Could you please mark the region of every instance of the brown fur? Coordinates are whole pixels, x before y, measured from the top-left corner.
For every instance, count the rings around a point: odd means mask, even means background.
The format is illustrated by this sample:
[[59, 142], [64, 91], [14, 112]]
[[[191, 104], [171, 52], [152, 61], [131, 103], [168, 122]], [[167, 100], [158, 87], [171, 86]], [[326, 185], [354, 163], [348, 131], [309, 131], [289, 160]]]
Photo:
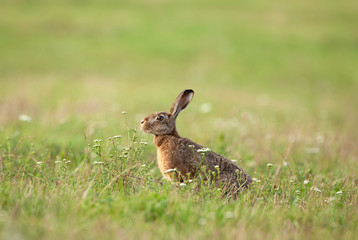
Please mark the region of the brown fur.
[[[215, 181], [225, 187], [227, 192], [236, 194], [240, 189], [247, 188], [252, 181], [250, 177], [245, 171], [230, 160], [214, 152], [210, 151], [204, 157], [196, 151], [203, 148], [202, 146], [186, 138], [181, 138], [176, 129], [176, 118], [181, 111], [185, 109], [190, 102], [194, 94], [194, 90], [186, 90], [178, 95], [171, 108], [169, 113], [165, 112], [158, 112], [150, 115], [143, 119], [141, 123], [142, 130], [148, 133], [154, 134], [154, 143], [157, 148], [157, 156], [158, 166], [163, 176], [170, 180], [181, 181], [185, 179], [195, 177], [205, 167], [206, 172], [219, 172], [219, 178]], [[177, 169], [177, 172], [171, 173], [165, 172], [170, 169]]]

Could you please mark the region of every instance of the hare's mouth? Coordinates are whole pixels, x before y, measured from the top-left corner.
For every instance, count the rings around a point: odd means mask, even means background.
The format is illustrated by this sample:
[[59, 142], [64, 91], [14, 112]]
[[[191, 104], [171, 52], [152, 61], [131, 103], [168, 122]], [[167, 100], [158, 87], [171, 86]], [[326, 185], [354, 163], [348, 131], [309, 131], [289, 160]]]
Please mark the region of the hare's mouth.
[[151, 127], [146, 124], [142, 124], [141, 126], [141, 130], [145, 132], [145, 133], [149, 133], [153, 134]]
[[146, 133], [154, 134], [153, 133], [150, 129], [148, 129], [140, 128]]

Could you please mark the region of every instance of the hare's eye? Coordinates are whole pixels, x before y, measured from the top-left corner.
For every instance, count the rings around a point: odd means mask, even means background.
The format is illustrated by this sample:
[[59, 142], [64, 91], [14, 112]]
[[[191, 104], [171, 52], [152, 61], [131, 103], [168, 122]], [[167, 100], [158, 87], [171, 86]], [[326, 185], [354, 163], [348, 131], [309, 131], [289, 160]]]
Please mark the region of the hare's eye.
[[160, 116], [162, 115], [156, 117], [158, 118], [155, 118], [159, 121], [163, 121], [164, 120], [164, 116]]

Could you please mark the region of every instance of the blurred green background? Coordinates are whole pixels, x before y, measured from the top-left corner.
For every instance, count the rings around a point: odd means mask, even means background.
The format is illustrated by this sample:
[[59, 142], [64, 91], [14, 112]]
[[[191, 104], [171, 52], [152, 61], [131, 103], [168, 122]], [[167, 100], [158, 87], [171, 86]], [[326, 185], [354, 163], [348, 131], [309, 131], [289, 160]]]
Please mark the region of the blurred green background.
[[[183, 135], [215, 148], [219, 136], [229, 137], [224, 141], [232, 147], [232, 154], [238, 146], [245, 146], [253, 152], [258, 151], [257, 161], [261, 160], [262, 149], [254, 144], [266, 137], [278, 141], [280, 134], [284, 144], [290, 134], [304, 133], [329, 132], [343, 141], [345, 146], [355, 149], [349, 145], [357, 139], [358, 99], [358, 60], [357, 1], [302, 1], [298, 2], [276, 1], [169, 1], [163, 0], [143, 1], [1, 1], [0, 20], [0, 133], [3, 137], [22, 136], [32, 136], [55, 145], [60, 149], [70, 144], [82, 149], [85, 134], [89, 137], [110, 136], [128, 127], [135, 128], [142, 117], [155, 111], [167, 110], [178, 93], [187, 87], [196, 90], [194, 101], [178, 120], [178, 128]], [[21, 113], [29, 116], [33, 119], [29, 125], [18, 120]], [[123, 121], [122, 111], [128, 112]]]

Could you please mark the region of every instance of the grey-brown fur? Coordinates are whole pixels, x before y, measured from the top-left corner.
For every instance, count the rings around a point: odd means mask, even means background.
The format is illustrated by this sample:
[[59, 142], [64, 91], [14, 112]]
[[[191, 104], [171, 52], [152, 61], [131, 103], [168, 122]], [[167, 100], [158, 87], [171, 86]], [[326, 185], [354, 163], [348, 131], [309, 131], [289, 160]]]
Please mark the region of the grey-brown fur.
[[[194, 178], [197, 174], [201, 174], [202, 168], [207, 172], [217, 172], [219, 169], [219, 178], [216, 178], [216, 182], [221, 185], [229, 192], [236, 195], [237, 192], [244, 188], [247, 188], [252, 181], [250, 177], [245, 171], [230, 160], [212, 151], [207, 152], [204, 157], [196, 151], [204, 147], [186, 138], [181, 138], [177, 131], [175, 122], [178, 115], [190, 102], [194, 94], [194, 90], [186, 90], [178, 95], [169, 112], [158, 112], [150, 115], [143, 119], [141, 123], [142, 130], [148, 133], [154, 134], [154, 143], [157, 148], [157, 154], [158, 166], [164, 177], [171, 180], [182, 181], [187, 177]], [[177, 169], [180, 174], [174, 173], [166, 173], [170, 169]]]

